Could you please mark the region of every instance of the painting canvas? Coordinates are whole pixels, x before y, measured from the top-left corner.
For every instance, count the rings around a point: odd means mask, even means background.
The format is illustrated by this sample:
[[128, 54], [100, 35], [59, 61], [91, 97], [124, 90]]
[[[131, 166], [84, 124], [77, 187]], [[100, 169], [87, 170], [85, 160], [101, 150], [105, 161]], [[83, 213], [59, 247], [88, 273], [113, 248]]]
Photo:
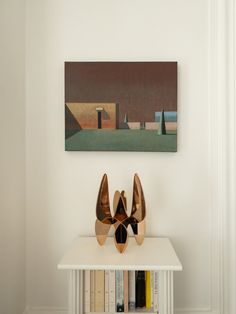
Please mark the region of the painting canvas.
[[177, 152], [177, 62], [65, 62], [65, 150], [70, 151], [140, 151], [163, 152]]

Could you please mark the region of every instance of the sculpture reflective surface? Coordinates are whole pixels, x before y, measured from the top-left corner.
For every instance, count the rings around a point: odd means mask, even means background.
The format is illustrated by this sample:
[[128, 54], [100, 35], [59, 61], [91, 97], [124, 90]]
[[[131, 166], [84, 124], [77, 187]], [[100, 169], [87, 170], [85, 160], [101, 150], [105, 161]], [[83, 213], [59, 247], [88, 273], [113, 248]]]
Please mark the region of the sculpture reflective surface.
[[128, 226], [130, 225], [134, 234], [137, 244], [141, 245], [144, 239], [145, 231], [145, 225], [146, 209], [144, 196], [140, 180], [137, 174], [134, 175], [133, 186], [133, 197], [130, 217], [127, 213], [127, 202], [125, 192], [116, 191], [113, 200], [113, 214], [112, 216], [109, 198], [108, 178], [104, 173], [100, 186], [97, 200], [96, 213], [97, 218], [95, 224], [95, 231], [97, 240], [100, 245], [104, 244], [108, 235], [111, 225], [113, 225], [115, 230], [114, 237], [115, 246], [120, 253], [124, 252], [128, 244], [128, 240], [129, 236], [127, 230]]

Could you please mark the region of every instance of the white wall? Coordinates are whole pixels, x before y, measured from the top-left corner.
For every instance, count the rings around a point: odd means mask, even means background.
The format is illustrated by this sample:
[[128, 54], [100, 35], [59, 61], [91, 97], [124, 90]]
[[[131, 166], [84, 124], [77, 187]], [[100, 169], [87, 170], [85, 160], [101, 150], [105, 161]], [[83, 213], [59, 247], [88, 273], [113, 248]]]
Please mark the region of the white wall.
[[[26, 48], [26, 168], [27, 208], [26, 212], [27, 252], [27, 304], [32, 307], [48, 307], [67, 308], [67, 277], [65, 273], [57, 271], [57, 264], [66, 248], [76, 235], [94, 235], [95, 206], [97, 193], [101, 176], [105, 171], [109, 175], [111, 196], [115, 189], [126, 189], [130, 204], [133, 174], [137, 172], [140, 176], [143, 186], [148, 207], [147, 222], [147, 235], [170, 236], [183, 265], [184, 271], [175, 276], [175, 307], [187, 310], [208, 310], [211, 301], [210, 290], [210, 201], [208, 196], [210, 187], [208, 170], [209, 162], [209, 129], [207, 77], [208, 17], [207, 1], [203, 0], [119, 0], [27, 0]], [[64, 152], [64, 61], [117, 60], [134, 61], [165, 60], [178, 61], [178, 108], [179, 114], [178, 153], [82, 152]]]
[[23, 0], [0, 0], [0, 39], [1, 43], [0, 54], [0, 141], [0, 220], [0, 246], [1, 250], [0, 265], [0, 314], [22, 314], [25, 306], [25, 234], [24, 230], [25, 224], [25, 189], [24, 185], [25, 179], [25, 100], [25, 69], [24, 65], [25, 39], [25, 4]]

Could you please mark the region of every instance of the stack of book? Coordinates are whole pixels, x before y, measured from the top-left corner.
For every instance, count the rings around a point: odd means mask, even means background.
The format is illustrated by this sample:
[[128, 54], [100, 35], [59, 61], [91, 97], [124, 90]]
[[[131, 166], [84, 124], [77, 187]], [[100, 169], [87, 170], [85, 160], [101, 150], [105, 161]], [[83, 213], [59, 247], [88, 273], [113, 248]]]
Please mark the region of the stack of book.
[[110, 270], [84, 270], [84, 313], [99, 312], [108, 312], [112, 313], [119, 312], [135, 312], [139, 310], [149, 312], [159, 312], [159, 279], [157, 271], [144, 271]]

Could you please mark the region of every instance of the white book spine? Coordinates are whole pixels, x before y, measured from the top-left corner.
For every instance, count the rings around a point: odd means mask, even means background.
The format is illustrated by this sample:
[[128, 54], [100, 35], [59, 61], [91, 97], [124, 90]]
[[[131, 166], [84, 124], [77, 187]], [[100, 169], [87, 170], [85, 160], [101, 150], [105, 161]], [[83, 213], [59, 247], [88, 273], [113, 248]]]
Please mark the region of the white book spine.
[[105, 270], [105, 312], [109, 312], [109, 270]]
[[89, 313], [90, 311], [90, 272], [89, 270], [85, 270], [84, 273], [84, 311], [85, 313]]
[[95, 292], [94, 288], [95, 290], [94, 273], [96, 271], [92, 270], [90, 272], [90, 311], [93, 312], [94, 312], [95, 308], [94, 304], [95, 304], [94, 300]]
[[128, 279], [129, 285], [128, 283], [129, 289], [129, 309], [130, 311], [134, 311], [135, 309], [135, 271], [129, 271], [128, 275]]
[[115, 289], [116, 281], [115, 274], [115, 270], [109, 270], [109, 312], [112, 313], [116, 312], [116, 302]]
[[159, 275], [158, 271], [154, 271], [153, 274], [154, 278], [153, 283], [153, 304], [154, 312], [158, 312], [159, 310]]
[[123, 275], [123, 271], [121, 270], [117, 270], [116, 273], [116, 312], [124, 312], [124, 286]]

